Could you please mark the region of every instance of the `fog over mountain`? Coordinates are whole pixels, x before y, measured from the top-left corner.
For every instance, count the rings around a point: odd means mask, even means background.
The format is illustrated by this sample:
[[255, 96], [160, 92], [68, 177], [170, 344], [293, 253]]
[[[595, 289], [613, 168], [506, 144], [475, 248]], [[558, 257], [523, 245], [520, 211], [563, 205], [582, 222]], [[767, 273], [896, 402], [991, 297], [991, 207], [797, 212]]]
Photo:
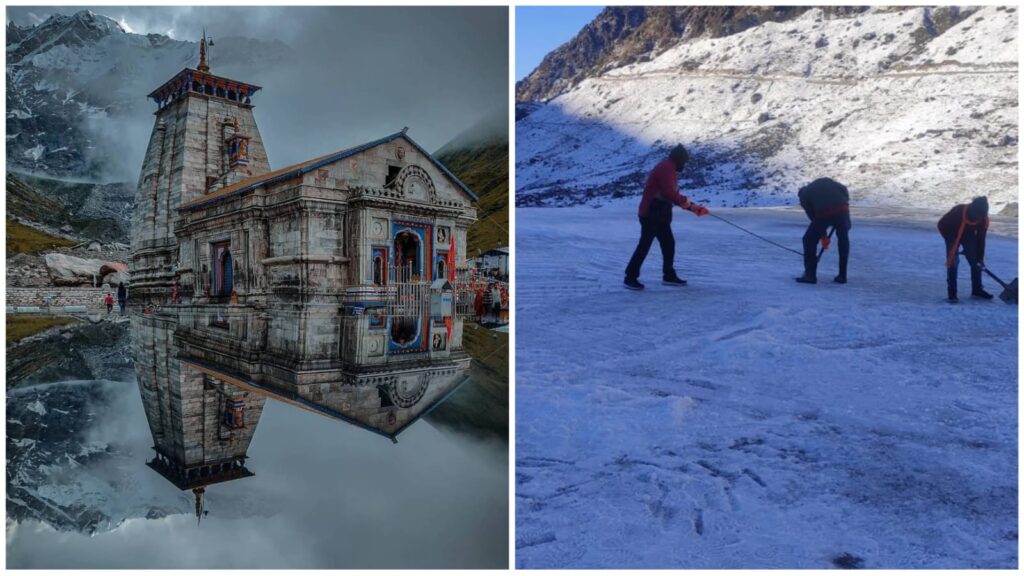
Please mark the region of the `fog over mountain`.
[[457, 135], [494, 114], [492, 110], [507, 103], [507, 10], [502, 8], [196, 7], [116, 7], [88, 8], [13, 7], [8, 9], [8, 163], [13, 170], [79, 180], [135, 182], [156, 109], [145, 95], [183, 68], [198, 63], [198, 39], [204, 29], [215, 40], [210, 59], [213, 73], [264, 86], [253, 100], [272, 166], [280, 167], [408, 127], [412, 137], [429, 150], [436, 150]]

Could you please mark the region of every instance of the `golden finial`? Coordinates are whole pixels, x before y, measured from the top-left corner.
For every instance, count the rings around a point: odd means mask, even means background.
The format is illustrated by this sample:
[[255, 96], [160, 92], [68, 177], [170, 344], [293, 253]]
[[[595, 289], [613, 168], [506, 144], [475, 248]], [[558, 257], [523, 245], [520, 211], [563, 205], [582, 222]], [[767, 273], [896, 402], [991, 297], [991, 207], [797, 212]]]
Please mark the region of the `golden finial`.
[[198, 65], [197, 70], [201, 72], [209, 72], [209, 67], [206, 61], [206, 50], [207, 44], [205, 32], [205, 28], [204, 27], [202, 37], [200, 45], [200, 60]]

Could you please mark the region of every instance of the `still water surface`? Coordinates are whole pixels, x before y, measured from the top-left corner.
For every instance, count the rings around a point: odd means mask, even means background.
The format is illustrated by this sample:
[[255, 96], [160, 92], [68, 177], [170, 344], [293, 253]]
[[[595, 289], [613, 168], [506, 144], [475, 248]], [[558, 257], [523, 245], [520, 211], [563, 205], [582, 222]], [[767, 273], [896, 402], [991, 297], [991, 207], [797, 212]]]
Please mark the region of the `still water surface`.
[[146, 315], [136, 312], [126, 320], [61, 329], [8, 350], [7, 438], [7, 568], [170, 568], [174, 567], [331, 568], [504, 568], [507, 563], [507, 398], [495, 376], [469, 360], [462, 346], [463, 320], [448, 318], [335, 317], [332, 311], [300, 308], [259, 314], [222, 309]]

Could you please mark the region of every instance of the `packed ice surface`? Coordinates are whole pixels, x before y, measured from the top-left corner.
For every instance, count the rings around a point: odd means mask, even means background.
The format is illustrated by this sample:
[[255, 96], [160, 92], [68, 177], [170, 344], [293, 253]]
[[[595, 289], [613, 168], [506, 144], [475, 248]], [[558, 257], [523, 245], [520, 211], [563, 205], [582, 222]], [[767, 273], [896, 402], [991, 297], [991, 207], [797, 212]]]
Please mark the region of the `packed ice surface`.
[[[690, 286], [679, 288], [660, 285], [660, 253], [656, 242], [642, 270], [643, 293], [622, 289], [623, 270], [638, 237], [635, 200], [603, 208], [521, 209], [517, 211], [516, 565], [521, 568], [582, 567], [791, 568], [1008, 568], [1017, 567], [1017, 308], [998, 301], [970, 300], [966, 265], [961, 265], [961, 305], [945, 303], [944, 246], [934, 226], [939, 212], [854, 211], [849, 285], [834, 284], [835, 246], [823, 256], [818, 285], [799, 285], [792, 280], [803, 268], [799, 257], [762, 242], [716, 220], [676, 211], [677, 269]], [[797, 250], [807, 220], [799, 208], [720, 210], [716, 213]], [[1007, 281], [1017, 274], [1016, 220], [996, 220], [985, 260]], [[986, 278], [986, 287], [997, 295], [1000, 289]]]

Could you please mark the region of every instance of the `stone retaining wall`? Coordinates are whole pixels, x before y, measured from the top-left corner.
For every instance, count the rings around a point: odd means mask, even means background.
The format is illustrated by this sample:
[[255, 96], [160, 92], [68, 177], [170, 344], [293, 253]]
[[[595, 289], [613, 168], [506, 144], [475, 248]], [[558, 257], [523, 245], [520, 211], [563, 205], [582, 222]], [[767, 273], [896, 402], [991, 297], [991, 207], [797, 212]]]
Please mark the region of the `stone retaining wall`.
[[[7, 287], [6, 306], [33, 306], [44, 307], [48, 305], [55, 307], [72, 306], [86, 306], [90, 309], [99, 309], [103, 307], [103, 299], [107, 292], [105, 288], [56, 288], [52, 289], [36, 288], [25, 288]], [[116, 291], [110, 290], [114, 296], [116, 301]]]

